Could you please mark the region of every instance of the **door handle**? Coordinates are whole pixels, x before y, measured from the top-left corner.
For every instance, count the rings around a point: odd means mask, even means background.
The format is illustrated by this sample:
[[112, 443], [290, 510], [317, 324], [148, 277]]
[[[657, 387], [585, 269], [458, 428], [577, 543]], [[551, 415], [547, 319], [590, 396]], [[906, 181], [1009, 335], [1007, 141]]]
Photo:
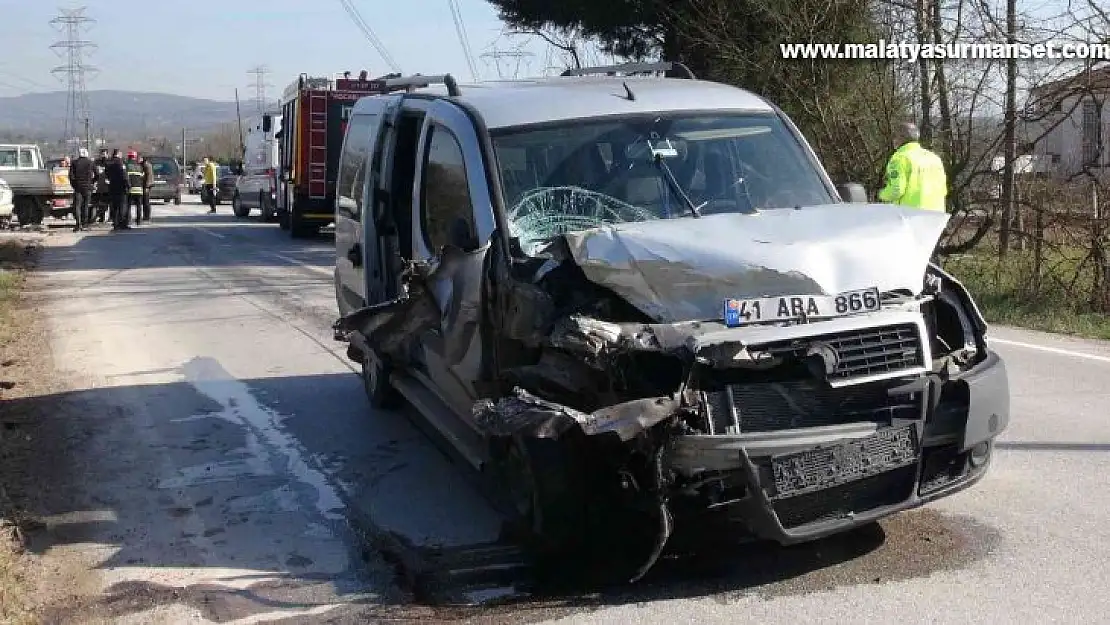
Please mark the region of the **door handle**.
[[348, 251], [346, 255], [348, 260], [352, 263], [353, 266], [358, 267], [362, 266], [362, 252], [360, 243], [355, 243]]

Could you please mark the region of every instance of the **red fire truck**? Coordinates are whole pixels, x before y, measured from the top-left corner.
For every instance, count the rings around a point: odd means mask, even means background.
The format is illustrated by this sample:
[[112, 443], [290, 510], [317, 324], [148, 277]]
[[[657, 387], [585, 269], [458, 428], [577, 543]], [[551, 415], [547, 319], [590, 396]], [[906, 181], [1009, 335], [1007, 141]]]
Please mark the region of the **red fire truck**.
[[324, 78], [302, 75], [284, 90], [281, 101], [283, 127], [277, 136], [279, 143], [278, 189], [276, 195], [276, 212], [281, 228], [289, 231], [296, 238], [312, 236], [332, 221], [339, 156], [350, 111], [360, 97], [388, 92], [385, 81], [392, 76], [366, 80], [364, 71], [358, 79], [343, 77]]

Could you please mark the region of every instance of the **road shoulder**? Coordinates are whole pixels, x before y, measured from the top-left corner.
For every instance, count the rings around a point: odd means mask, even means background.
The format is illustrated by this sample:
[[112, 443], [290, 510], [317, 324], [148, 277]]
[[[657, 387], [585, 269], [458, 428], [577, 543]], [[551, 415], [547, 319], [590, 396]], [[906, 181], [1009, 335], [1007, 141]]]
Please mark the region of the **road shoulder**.
[[50, 533], [45, 522], [55, 501], [73, 499], [80, 491], [73, 462], [78, 458], [73, 452], [78, 443], [71, 428], [75, 424], [64, 400], [65, 380], [55, 373], [47, 323], [42, 313], [43, 302], [35, 294], [33, 269], [42, 250], [43, 235], [17, 235], [0, 238], [0, 517], [3, 531], [0, 537], [0, 620], [10, 623], [33, 622], [55, 602], [63, 602], [96, 590], [95, 575], [76, 549], [42, 549], [43, 539]]

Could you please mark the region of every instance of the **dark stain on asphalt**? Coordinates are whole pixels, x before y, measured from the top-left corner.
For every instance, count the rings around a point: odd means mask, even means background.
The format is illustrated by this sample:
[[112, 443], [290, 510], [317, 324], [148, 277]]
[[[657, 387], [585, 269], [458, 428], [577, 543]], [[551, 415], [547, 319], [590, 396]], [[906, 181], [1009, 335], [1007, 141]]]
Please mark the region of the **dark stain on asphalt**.
[[[903, 513], [877, 523], [813, 542], [787, 547], [770, 544], [730, 544], [720, 536], [710, 549], [700, 549], [696, 555], [673, 555], [663, 560], [638, 584], [603, 587], [532, 588], [530, 596], [506, 599], [477, 606], [428, 605], [388, 606], [355, 605], [342, 608], [315, 622], [328, 623], [362, 622], [387, 619], [393, 622], [445, 622], [532, 623], [605, 607], [669, 600], [708, 598], [725, 605], [751, 595], [767, 599], [829, 591], [840, 588], [926, 577], [937, 572], [962, 569], [988, 555], [999, 541], [999, 532], [968, 517], [945, 515], [928, 508]], [[440, 587], [436, 592], [425, 591], [417, 596], [463, 596], [466, 589], [456, 589], [452, 594]]]

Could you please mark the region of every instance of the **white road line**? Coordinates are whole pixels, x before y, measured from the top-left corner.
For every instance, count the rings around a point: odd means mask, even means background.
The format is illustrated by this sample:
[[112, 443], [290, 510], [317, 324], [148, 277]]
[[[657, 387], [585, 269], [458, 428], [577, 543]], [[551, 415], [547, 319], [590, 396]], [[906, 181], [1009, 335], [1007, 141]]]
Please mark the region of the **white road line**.
[[223, 239], [227, 237], [225, 235], [214, 232], [202, 227], [196, 227], [196, 229], [204, 233], [216, 238]]
[[1027, 349], [1060, 355], [1110, 364], [1110, 357], [1074, 351], [1029, 343], [991, 337], [987, 339], [989, 343], [997, 343]]
[[298, 260], [278, 253], [270, 252], [262, 252], [268, 255], [289, 263], [297, 265], [318, 274], [326, 276], [329, 278], [335, 277], [333, 271], [304, 263]]

